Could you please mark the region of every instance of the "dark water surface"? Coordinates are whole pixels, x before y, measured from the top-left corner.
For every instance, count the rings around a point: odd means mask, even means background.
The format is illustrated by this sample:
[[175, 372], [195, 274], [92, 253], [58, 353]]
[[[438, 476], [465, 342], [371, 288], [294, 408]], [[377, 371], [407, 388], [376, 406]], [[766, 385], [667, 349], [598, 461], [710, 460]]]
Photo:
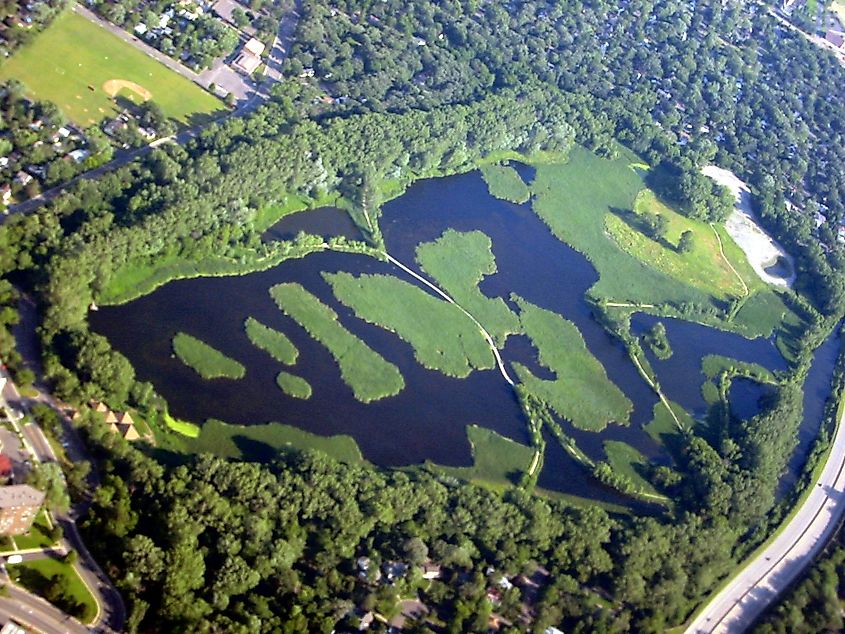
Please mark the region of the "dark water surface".
[[[449, 378], [416, 364], [411, 347], [389, 332], [358, 320], [334, 298], [321, 272], [384, 273], [411, 280], [397, 268], [362, 255], [326, 252], [287, 262], [271, 270], [238, 277], [178, 280], [124, 306], [103, 307], [89, 316], [92, 329], [108, 337], [114, 347], [131, 359], [140, 380], [150, 380], [167, 400], [174, 416], [198, 422], [214, 417], [236, 424], [287, 423], [320, 435], [349, 434], [357, 441], [365, 457], [379, 465], [406, 465], [429, 459], [444, 465], [469, 465], [472, 460], [465, 425], [476, 423], [528, 444], [526, 424], [514, 394], [497, 370], [477, 372], [462, 380]], [[583, 451], [595, 459], [604, 459], [603, 440], [624, 440], [658, 463], [669, 460], [664, 451], [640, 426], [650, 421], [657, 398], [629, 360], [626, 350], [595, 321], [583, 296], [599, 277], [587, 259], [555, 238], [526, 205], [518, 205], [492, 198], [478, 172], [417, 182], [401, 197], [385, 205], [381, 223], [389, 253], [414, 269], [416, 245], [438, 238], [448, 227], [460, 231], [480, 230], [491, 238], [499, 271], [481, 283], [484, 294], [508, 298], [513, 291], [533, 303], [563, 315], [578, 326], [590, 351], [602, 362], [609, 376], [635, 405], [630, 425], [612, 424], [600, 434], [580, 431], [562, 424]], [[299, 282], [338, 313], [343, 324], [399, 368], [407, 385], [400, 395], [365, 405], [355, 400], [329, 353], [276, 307], [267, 290], [280, 282]], [[667, 362], [652, 361], [668, 396], [697, 413], [702, 409], [700, 361], [705, 354], [715, 353], [780, 369], [787, 366], [770, 341], [746, 339], [708, 327], [663, 318], [675, 355]], [[242, 324], [249, 316], [286, 333], [300, 350], [300, 360], [290, 371], [307, 379], [314, 391], [308, 402], [287, 397], [274, 383], [283, 366], [247, 341]], [[246, 365], [246, 379], [205, 381], [171, 354], [171, 339], [179, 330], [192, 334]], [[539, 484], [559, 491], [616, 502], [620, 496], [595, 482], [561, 449], [548, 451]], [[264, 239], [290, 239], [300, 231], [358, 238], [360, 234], [343, 211], [330, 208], [289, 215], [265, 234]], [[520, 361], [544, 379], [553, 376], [536, 362], [536, 352], [526, 337], [511, 337], [502, 352], [506, 363]], [[633, 319], [636, 327], [650, 327], [651, 317], [639, 314]], [[534, 177], [531, 168], [517, 166], [526, 182]]]

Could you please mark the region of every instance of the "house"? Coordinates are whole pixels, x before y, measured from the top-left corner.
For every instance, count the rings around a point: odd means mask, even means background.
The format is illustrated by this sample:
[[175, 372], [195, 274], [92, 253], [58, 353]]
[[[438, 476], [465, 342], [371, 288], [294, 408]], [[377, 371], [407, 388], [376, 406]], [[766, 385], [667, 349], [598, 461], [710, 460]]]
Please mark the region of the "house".
[[386, 562], [382, 567], [388, 582], [393, 583], [394, 581], [404, 577], [408, 569], [408, 565], [401, 562], [391, 561], [393, 562]]
[[0, 187], [0, 201], [5, 205], [10, 205], [12, 198], [11, 187], [8, 183]]
[[3, 156], [4, 157], [0, 157], [0, 168], [4, 168], [8, 166], [10, 162], [10, 161], [9, 157]]
[[421, 570], [422, 576], [424, 579], [431, 580], [440, 578], [442, 573], [440, 565], [436, 564], [432, 562], [427, 562], [422, 565]]
[[28, 485], [8, 485], [0, 487], [0, 535], [20, 535], [28, 533], [34, 520], [42, 505], [45, 497], [44, 493]]
[[90, 156], [90, 151], [83, 149], [76, 149], [67, 155], [72, 158], [76, 163], [80, 163]]
[[840, 51], [845, 51], [845, 33], [830, 29], [832, 30], [828, 30], [825, 36], [825, 40], [830, 44], [836, 49]]
[[134, 425], [128, 425], [122, 424], [118, 426], [118, 431], [124, 439], [128, 441], [132, 441], [139, 440], [141, 437]]
[[255, 38], [251, 38], [244, 46], [243, 50], [257, 57], [260, 57], [264, 51], [265, 46], [262, 42]]
[[135, 26], [134, 31], [136, 33], [141, 36], [148, 32], [148, 28], [146, 24], [142, 22], [140, 22]]
[[20, 185], [24, 187], [30, 183], [34, 178], [30, 175], [23, 171], [18, 171], [14, 178], [15, 182], [19, 183]]
[[103, 129], [104, 133], [110, 136], [114, 136], [118, 132], [126, 128], [128, 124], [126, 121], [120, 118], [117, 118], [110, 121], [104, 125]]
[[252, 74], [261, 64], [261, 59], [247, 52], [242, 52], [236, 60], [235, 59], [234, 65], [245, 72], [247, 74]]

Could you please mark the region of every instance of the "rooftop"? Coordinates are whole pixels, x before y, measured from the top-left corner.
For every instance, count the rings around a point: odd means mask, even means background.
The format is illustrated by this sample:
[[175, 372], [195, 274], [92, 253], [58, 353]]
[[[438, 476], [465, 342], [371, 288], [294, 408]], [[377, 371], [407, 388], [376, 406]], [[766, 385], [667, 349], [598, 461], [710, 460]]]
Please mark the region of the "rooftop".
[[45, 498], [45, 494], [28, 485], [11, 485], [0, 487], [0, 508], [11, 508], [21, 506], [36, 506], [41, 504]]

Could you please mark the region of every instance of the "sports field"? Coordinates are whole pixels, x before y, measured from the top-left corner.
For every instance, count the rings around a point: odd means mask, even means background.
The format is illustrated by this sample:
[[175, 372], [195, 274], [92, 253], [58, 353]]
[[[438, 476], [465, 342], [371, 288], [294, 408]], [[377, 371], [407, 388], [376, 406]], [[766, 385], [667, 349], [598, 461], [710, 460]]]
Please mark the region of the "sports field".
[[207, 114], [224, 108], [222, 102], [194, 84], [87, 19], [71, 11], [66, 11], [47, 29], [0, 67], [0, 82], [13, 78], [22, 81], [31, 97], [56, 103], [70, 120], [84, 128], [122, 111], [113, 96], [138, 103], [150, 97], [160, 106], [165, 114], [182, 124], [190, 123], [192, 114]]

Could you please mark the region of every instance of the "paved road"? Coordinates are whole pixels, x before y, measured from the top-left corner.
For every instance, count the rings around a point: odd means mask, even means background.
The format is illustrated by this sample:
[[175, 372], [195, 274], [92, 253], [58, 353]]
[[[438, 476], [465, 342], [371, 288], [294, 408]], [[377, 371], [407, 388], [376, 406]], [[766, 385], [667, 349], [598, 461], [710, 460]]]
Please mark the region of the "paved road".
[[28, 442], [33, 449], [39, 462], [57, 462], [57, 458], [44, 433], [40, 426], [30, 422], [25, 424], [22, 429], [23, 433], [26, 437]]
[[831, 451], [820, 477], [799, 509], [777, 537], [742, 570], [730, 583], [714, 596], [686, 630], [687, 634], [712, 633], [733, 634], [747, 629], [808, 566], [831, 538], [845, 509], [845, 414], [843, 414], [834, 437]]
[[6, 587], [9, 593], [9, 597], [0, 597], [0, 619], [5, 622], [11, 619], [18, 623], [47, 634], [89, 634], [91, 630], [77, 621], [41, 599], [8, 583]]
[[302, 0], [295, 0], [293, 8], [281, 18], [277, 35], [266, 59], [265, 76], [274, 81], [281, 81], [283, 74], [283, 65], [294, 39], [296, 28], [302, 11]]

